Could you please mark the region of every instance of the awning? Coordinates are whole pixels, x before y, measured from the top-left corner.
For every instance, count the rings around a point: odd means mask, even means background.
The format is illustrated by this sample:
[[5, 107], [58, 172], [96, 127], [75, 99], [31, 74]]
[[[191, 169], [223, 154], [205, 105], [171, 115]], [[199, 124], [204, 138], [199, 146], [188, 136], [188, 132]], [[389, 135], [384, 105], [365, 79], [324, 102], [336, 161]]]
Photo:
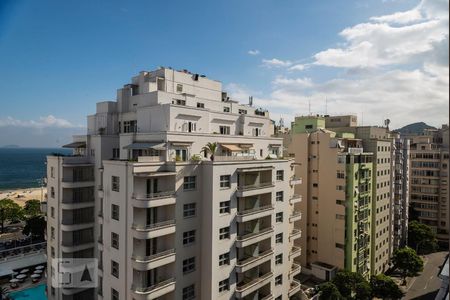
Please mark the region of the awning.
[[239, 144], [239, 147], [246, 149], [253, 147], [253, 144]]
[[122, 148], [125, 149], [147, 149], [162, 150], [166, 150], [165, 145], [165, 143], [157, 142], [137, 142], [133, 143]]
[[230, 151], [242, 151], [242, 149], [236, 145], [232, 144], [221, 144], [221, 148], [222, 147]]
[[185, 147], [191, 146], [193, 142], [171, 142], [171, 144], [172, 146]]
[[69, 144], [68, 144], [61, 146], [64, 148], [86, 148], [86, 142], [73, 142]]
[[270, 147], [277, 148], [278, 146], [278, 148], [282, 146], [281, 144], [269, 144]]

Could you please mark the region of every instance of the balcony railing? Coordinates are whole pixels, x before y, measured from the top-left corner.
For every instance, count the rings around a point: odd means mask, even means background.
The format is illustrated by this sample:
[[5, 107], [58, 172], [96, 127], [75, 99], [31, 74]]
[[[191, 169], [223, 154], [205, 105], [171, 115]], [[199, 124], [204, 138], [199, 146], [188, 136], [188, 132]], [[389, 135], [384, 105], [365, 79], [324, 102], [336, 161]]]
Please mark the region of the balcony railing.
[[273, 276], [273, 273], [271, 272], [267, 272], [269, 273], [264, 274], [259, 277], [249, 281], [245, 280], [242, 282], [237, 284], [236, 289], [237, 292], [242, 292], [251, 287]]
[[302, 217], [302, 213], [299, 211], [293, 211], [291, 216], [290, 217], [291, 221], [293, 219], [298, 219]]
[[266, 205], [264, 206], [256, 207], [251, 209], [247, 209], [242, 211], [238, 211], [237, 214], [237, 216], [245, 216], [260, 212], [273, 209], [275, 207], [272, 205]]
[[238, 241], [245, 241], [263, 234], [268, 233], [274, 230], [272, 226], [260, 230], [256, 232], [253, 232], [242, 235], [238, 235], [236, 239]]
[[171, 197], [175, 196], [175, 192], [176, 193], [173, 189], [173, 191], [166, 191], [154, 193], [147, 194], [141, 195], [133, 195], [133, 197], [137, 200], [142, 200], [155, 199], [160, 198]]
[[164, 280], [157, 283], [153, 285], [146, 287], [141, 287], [133, 285], [132, 288], [133, 291], [140, 293], [149, 293], [160, 288], [162, 288], [173, 283], [175, 283], [175, 278], [171, 278]]
[[257, 183], [249, 185], [239, 185], [238, 188], [239, 191], [243, 191], [257, 189], [270, 187], [274, 186], [274, 182], [259, 182], [261, 183]]
[[175, 249], [170, 249], [148, 256], [140, 256], [134, 255], [133, 254], [132, 259], [139, 262], [147, 262], [161, 258], [167, 256], [174, 254], [175, 254]]
[[149, 231], [158, 229], [175, 225], [175, 220], [166, 220], [168, 221], [164, 221], [156, 223], [143, 225], [139, 224], [133, 224], [132, 227], [133, 229], [145, 231]]
[[250, 160], [254, 160], [257, 158], [254, 156], [214, 156], [214, 161], [220, 161], [218, 162], [225, 161], [243, 161]]
[[262, 258], [267, 256], [273, 254], [273, 249], [270, 249], [260, 253], [256, 256], [251, 256], [241, 260], [238, 260], [238, 262], [236, 264], [237, 267], [241, 267], [251, 263]]

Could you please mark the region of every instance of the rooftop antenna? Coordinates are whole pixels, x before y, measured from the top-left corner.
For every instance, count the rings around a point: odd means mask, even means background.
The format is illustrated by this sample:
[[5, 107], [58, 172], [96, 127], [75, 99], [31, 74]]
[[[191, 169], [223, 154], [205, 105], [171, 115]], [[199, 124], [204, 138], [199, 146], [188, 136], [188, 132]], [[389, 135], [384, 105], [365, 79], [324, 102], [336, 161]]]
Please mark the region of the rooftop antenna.
[[280, 119], [279, 124], [280, 128], [284, 127], [284, 120], [282, 116], [280, 116]]
[[249, 106], [252, 107], [253, 105], [253, 96], [249, 96]]
[[308, 106], [309, 114], [311, 117], [311, 102], [309, 98], [308, 100]]

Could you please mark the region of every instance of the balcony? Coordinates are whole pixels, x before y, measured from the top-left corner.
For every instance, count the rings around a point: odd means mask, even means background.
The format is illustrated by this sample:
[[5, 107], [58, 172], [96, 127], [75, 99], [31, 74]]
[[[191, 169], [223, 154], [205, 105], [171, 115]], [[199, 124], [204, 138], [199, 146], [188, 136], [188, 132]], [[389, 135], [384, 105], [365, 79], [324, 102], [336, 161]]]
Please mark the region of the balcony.
[[240, 185], [238, 186], [236, 196], [239, 197], [246, 197], [253, 196], [261, 194], [270, 193], [272, 192], [272, 188], [275, 186], [274, 182], [261, 182], [257, 183], [248, 185]]
[[243, 235], [237, 236], [236, 241], [236, 247], [238, 247], [242, 248], [261, 241], [266, 239], [272, 237], [273, 233], [273, 227], [269, 227], [258, 231], [259, 232], [254, 232]]
[[132, 286], [133, 298], [137, 299], [135, 300], [142, 299], [156, 299], [174, 291], [175, 289], [175, 278], [170, 278], [165, 280], [164, 280], [157, 283], [153, 285], [148, 287], [144, 287]]
[[293, 211], [292, 215], [289, 218], [289, 220], [291, 223], [297, 221], [301, 220], [302, 216], [302, 213], [299, 211]]
[[74, 178], [63, 178], [62, 181], [61, 187], [64, 188], [77, 188], [90, 187], [95, 185], [94, 178], [93, 176], [86, 176], [88, 177]]
[[301, 237], [302, 233], [301, 230], [295, 229], [294, 228], [289, 237], [290, 241], [292, 241]]
[[301, 255], [301, 247], [293, 246], [290, 252], [289, 257], [292, 260]]
[[291, 205], [292, 204], [299, 203], [302, 201], [302, 196], [297, 194], [294, 194], [289, 201]]
[[300, 291], [301, 287], [301, 283], [298, 281], [294, 279], [293, 279], [290, 284], [290, 287], [288, 293], [288, 297], [292, 297], [293, 296]]
[[292, 266], [291, 270], [289, 272], [289, 276], [291, 279], [295, 276], [299, 274], [301, 271], [301, 266], [299, 264], [293, 263]]
[[140, 271], [145, 271], [166, 265], [175, 262], [175, 249], [170, 249], [165, 251], [164, 251], [148, 256], [137, 256], [133, 255], [132, 258], [133, 263], [133, 268]]
[[172, 205], [176, 203], [176, 192], [174, 191], [166, 191], [162, 192], [154, 193], [142, 195], [134, 195], [134, 193], [132, 197], [133, 199], [133, 205], [134, 207], [143, 208], [148, 208], [161, 206], [166, 205]]
[[266, 206], [262, 206], [250, 209], [244, 210], [240, 212], [237, 212], [236, 217], [236, 221], [239, 222], [245, 222], [264, 217], [269, 216], [273, 213], [274, 208], [273, 205], [264, 205]]
[[273, 249], [269, 249], [260, 253], [256, 256], [252, 256], [241, 260], [238, 260], [236, 264], [236, 272], [242, 273], [247, 271], [265, 262], [269, 261], [272, 257], [273, 253]]
[[170, 220], [146, 225], [132, 224], [132, 228], [134, 232], [134, 237], [140, 239], [148, 239], [175, 233], [175, 220]]
[[241, 299], [254, 292], [257, 290], [270, 282], [273, 276], [273, 272], [267, 272], [269, 273], [264, 274], [259, 277], [249, 281], [246, 280], [237, 284], [235, 291], [235, 295], [237, 299]]
[[295, 185], [302, 184], [302, 178], [296, 177], [292, 177], [290, 180], [290, 185]]

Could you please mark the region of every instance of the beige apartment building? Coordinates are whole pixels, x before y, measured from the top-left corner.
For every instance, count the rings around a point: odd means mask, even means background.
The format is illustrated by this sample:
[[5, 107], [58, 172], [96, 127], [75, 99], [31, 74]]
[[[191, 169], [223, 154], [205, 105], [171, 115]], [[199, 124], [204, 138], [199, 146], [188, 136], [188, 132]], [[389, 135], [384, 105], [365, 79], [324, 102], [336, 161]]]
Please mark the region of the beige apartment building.
[[429, 225], [436, 234], [439, 243], [444, 247], [448, 247], [449, 239], [449, 196], [448, 185], [449, 163], [449, 148], [448, 125], [443, 125], [441, 129], [436, 130], [432, 129], [425, 130], [422, 135], [409, 136], [411, 139], [411, 179], [410, 204], [412, 209], [411, 218], [416, 219], [425, 224]]
[[[94, 257], [99, 259], [98, 289], [57, 289], [48, 284], [48, 299], [96, 299], [115, 300], [170, 299], [295, 299], [300, 291], [300, 283], [293, 277], [301, 272], [300, 261], [302, 250], [297, 242], [303, 233], [293, 225], [302, 219], [300, 208], [302, 196], [294, 193], [294, 187], [301, 184], [302, 179], [294, 175], [296, 166], [293, 160], [282, 158], [282, 139], [273, 137], [273, 126], [267, 111], [233, 101], [223, 92], [221, 83], [187, 71], [177, 71], [166, 67], [148, 72], [142, 72], [117, 92], [117, 101], [98, 102], [96, 113], [88, 117], [87, 135], [74, 137], [74, 142], [66, 146], [74, 149], [74, 156], [48, 156], [48, 259], [60, 257]], [[217, 149], [214, 155], [202, 153], [202, 148], [210, 142], [217, 143]]]
[[290, 156], [294, 156], [297, 164], [296, 175], [303, 178], [303, 184], [296, 186], [296, 193], [303, 195], [305, 199], [299, 204], [304, 217], [294, 225], [298, 228], [302, 228], [305, 234], [295, 243], [304, 250], [300, 258], [303, 273], [310, 274], [321, 279], [329, 280], [334, 276], [338, 269], [344, 269], [354, 272], [358, 272], [368, 278], [371, 272], [371, 248], [372, 224], [371, 220], [372, 208], [372, 198], [373, 155], [363, 150], [362, 140], [355, 138], [353, 133], [338, 133], [325, 129], [325, 116], [305, 116], [296, 118], [292, 125], [291, 134], [291, 141], [287, 150]]

